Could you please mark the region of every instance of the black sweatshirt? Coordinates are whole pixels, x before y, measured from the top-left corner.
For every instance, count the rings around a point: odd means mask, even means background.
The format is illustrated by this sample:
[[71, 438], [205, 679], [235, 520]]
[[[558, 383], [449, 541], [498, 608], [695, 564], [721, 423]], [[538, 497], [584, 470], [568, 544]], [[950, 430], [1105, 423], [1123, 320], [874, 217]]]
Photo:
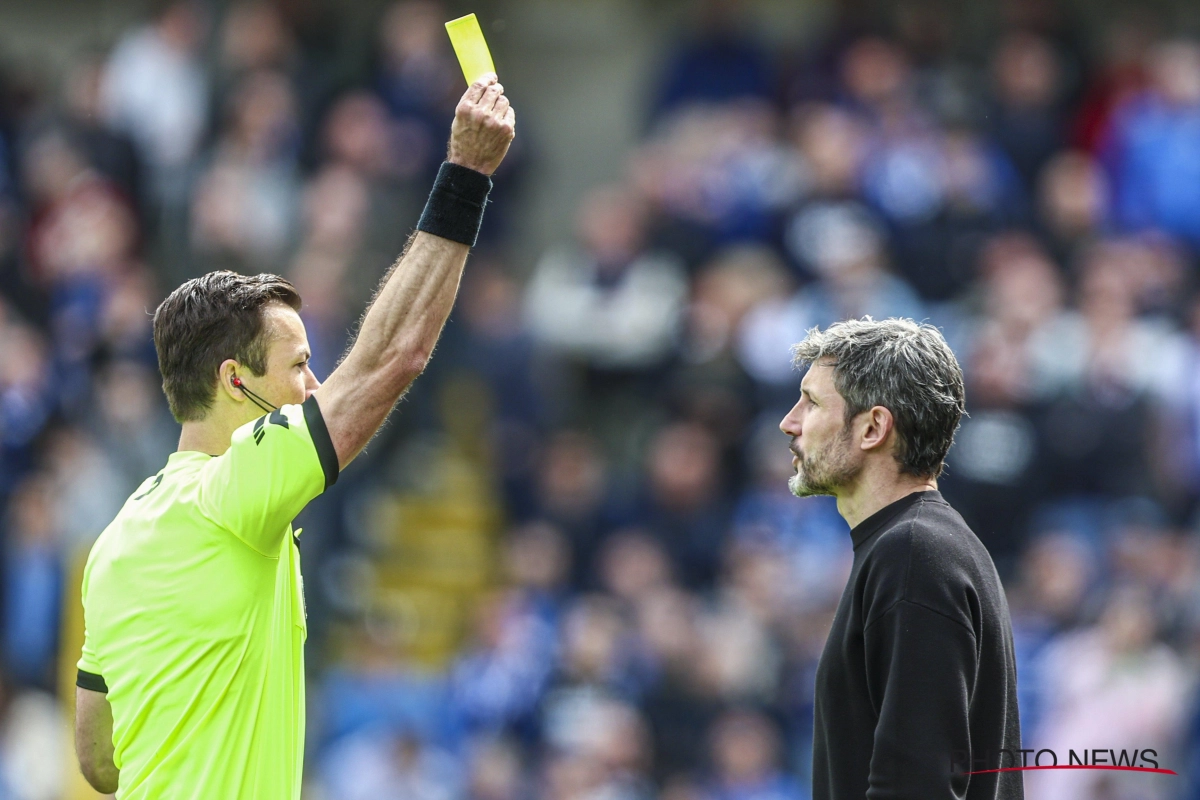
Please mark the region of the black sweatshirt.
[[952, 798], [1022, 800], [1022, 771], [964, 775], [965, 772], [1019, 765], [1020, 737], [1013, 642], [1007, 602], [991, 558], [977, 537], [936, 490], [910, 494], [880, 510], [852, 530], [854, 562], [817, 669], [813, 762], [813, 800], [939, 800]]

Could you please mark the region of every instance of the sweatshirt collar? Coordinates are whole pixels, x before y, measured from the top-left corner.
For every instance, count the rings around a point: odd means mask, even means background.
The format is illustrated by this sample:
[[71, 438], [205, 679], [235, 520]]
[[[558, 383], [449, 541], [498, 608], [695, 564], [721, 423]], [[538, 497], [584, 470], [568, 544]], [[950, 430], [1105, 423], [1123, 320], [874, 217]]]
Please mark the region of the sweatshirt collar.
[[864, 542], [876, 533], [897, 516], [919, 502], [928, 501], [945, 503], [938, 490], [926, 490], [911, 493], [882, 508], [864, 520], [851, 530], [853, 546], [856, 550]]

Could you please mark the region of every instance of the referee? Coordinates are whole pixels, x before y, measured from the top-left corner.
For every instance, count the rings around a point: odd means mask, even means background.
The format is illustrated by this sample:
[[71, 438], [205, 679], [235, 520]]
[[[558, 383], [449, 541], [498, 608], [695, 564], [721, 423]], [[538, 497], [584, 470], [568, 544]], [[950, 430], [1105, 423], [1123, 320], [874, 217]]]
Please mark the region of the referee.
[[455, 112], [447, 157], [408, 247], [383, 280], [346, 358], [322, 385], [308, 368], [309, 350], [296, 289], [278, 276], [214, 272], [181, 285], [158, 307], [154, 319], [154, 336], [165, 395], [182, 431], [177, 452], [135, 491], [92, 548], [83, 577], [85, 640], [78, 668], [76, 747], [82, 772], [95, 789], [124, 799], [149, 798], [292, 800], [300, 796], [305, 724], [303, 643], [307, 635], [299, 557], [291, 521], [366, 445], [408, 386], [424, 369], [452, 306], [469, 250], [475, 241], [491, 181], [514, 136], [514, 113], [494, 74], [468, 87]]
[[1024, 796], [1020, 771], [993, 771], [1015, 765], [1020, 739], [1013, 643], [1007, 602], [991, 558], [976, 536], [937, 491], [937, 481], [964, 409], [964, 383], [957, 360], [936, 328], [906, 320], [865, 320], [839, 322], [823, 332], [814, 328], [795, 349], [797, 365], [810, 367], [801, 384], [801, 397], [779, 426], [790, 437], [795, 470], [789, 486], [796, 496], [832, 495], [851, 530], [854, 561], [817, 669], [812, 773], [814, 800], [984, 800], [1019, 800]]

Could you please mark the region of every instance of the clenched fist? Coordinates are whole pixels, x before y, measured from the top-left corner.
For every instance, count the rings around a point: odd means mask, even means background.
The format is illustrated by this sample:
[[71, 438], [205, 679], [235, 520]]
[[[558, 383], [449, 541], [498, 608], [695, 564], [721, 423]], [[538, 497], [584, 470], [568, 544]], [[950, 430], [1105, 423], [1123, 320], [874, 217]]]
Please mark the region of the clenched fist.
[[447, 160], [490, 176], [503, 160], [515, 135], [515, 114], [496, 75], [489, 73], [469, 87], [458, 104], [452, 126]]

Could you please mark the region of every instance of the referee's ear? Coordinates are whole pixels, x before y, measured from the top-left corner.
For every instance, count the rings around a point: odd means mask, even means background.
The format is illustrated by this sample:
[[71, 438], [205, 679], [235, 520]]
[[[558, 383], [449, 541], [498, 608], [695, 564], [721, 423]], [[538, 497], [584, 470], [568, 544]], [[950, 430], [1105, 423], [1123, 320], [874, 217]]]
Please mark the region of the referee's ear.
[[241, 370], [241, 366], [235, 359], [225, 359], [218, 368], [218, 383], [217, 392], [219, 398], [222, 393], [237, 403], [247, 402], [247, 396], [238, 389], [235, 381], [245, 370]]

